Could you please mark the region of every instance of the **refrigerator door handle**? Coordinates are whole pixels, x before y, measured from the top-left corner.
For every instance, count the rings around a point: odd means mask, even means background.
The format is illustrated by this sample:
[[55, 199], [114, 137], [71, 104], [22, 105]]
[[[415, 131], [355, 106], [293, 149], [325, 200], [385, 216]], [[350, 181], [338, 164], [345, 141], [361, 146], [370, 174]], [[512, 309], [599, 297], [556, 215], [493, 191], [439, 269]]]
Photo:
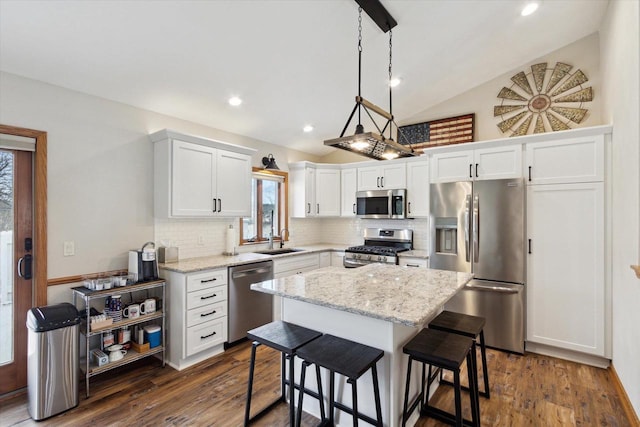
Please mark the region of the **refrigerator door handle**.
[[479, 195], [475, 193], [473, 203], [473, 255], [475, 264], [479, 261], [479, 212], [480, 211], [479, 204]]
[[465, 246], [465, 257], [467, 262], [471, 261], [470, 260], [470, 222], [471, 198], [471, 194], [466, 195], [465, 206], [464, 226]]

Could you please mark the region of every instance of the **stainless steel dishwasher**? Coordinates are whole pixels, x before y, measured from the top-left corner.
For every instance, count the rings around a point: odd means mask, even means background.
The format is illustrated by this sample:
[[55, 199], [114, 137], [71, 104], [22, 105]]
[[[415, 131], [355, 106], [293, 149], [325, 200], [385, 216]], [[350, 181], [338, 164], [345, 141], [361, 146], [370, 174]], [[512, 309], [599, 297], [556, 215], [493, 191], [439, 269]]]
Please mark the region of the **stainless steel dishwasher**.
[[273, 317], [273, 299], [272, 295], [250, 290], [251, 284], [273, 279], [273, 261], [264, 261], [229, 268], [229, 309], [228, 313], [229, 319], [228, 343], [232, 344], [246, 337], [247, 331], [272, 321]]

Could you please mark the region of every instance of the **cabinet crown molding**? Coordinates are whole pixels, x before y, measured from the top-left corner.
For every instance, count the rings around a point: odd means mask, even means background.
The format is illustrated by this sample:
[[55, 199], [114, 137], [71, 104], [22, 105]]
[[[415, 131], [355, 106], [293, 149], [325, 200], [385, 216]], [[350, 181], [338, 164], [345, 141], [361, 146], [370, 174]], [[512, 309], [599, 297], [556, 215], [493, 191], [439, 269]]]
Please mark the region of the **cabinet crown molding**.
[[252, 155], [258, 151], [255, 149], [216, 140], [199, 136], [185, 134], [169, 129], [163, 129], [149, 135], [150, 140], [154, 143], [170, 139], [176, 139], [192, 143], [219, 149], [221, 149], [252, 156]]

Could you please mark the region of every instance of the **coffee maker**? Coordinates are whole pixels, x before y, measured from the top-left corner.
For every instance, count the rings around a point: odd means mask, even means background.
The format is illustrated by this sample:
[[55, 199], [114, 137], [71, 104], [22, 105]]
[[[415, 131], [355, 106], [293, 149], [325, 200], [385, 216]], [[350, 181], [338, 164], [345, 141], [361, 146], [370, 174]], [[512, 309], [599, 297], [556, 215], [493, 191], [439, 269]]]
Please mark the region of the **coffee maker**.
[[136, 282], [144, 282], [158, 279], [158, 269], [155, 246], [154, 242], [147, 242], [142, 246], [141, 250], [133, 250], [129, 251], [128, 272], [133, 275]]

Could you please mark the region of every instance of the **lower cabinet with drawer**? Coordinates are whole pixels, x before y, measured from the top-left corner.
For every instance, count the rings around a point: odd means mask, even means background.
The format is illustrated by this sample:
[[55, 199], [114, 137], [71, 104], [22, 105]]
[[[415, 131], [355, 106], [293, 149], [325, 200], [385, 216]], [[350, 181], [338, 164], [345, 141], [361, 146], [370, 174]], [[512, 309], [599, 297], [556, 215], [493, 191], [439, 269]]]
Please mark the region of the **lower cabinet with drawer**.
[[227, 268], [186, 274], [162, 270], [162, 276], [166, 278], [168, 295], [167, 302], [168, 309], [167, 334], [168, 353], [167, 364], [179, 370], [183, 369], [224, 351], [224, 344], [227, 340], [227, 307], [228, 285]]

